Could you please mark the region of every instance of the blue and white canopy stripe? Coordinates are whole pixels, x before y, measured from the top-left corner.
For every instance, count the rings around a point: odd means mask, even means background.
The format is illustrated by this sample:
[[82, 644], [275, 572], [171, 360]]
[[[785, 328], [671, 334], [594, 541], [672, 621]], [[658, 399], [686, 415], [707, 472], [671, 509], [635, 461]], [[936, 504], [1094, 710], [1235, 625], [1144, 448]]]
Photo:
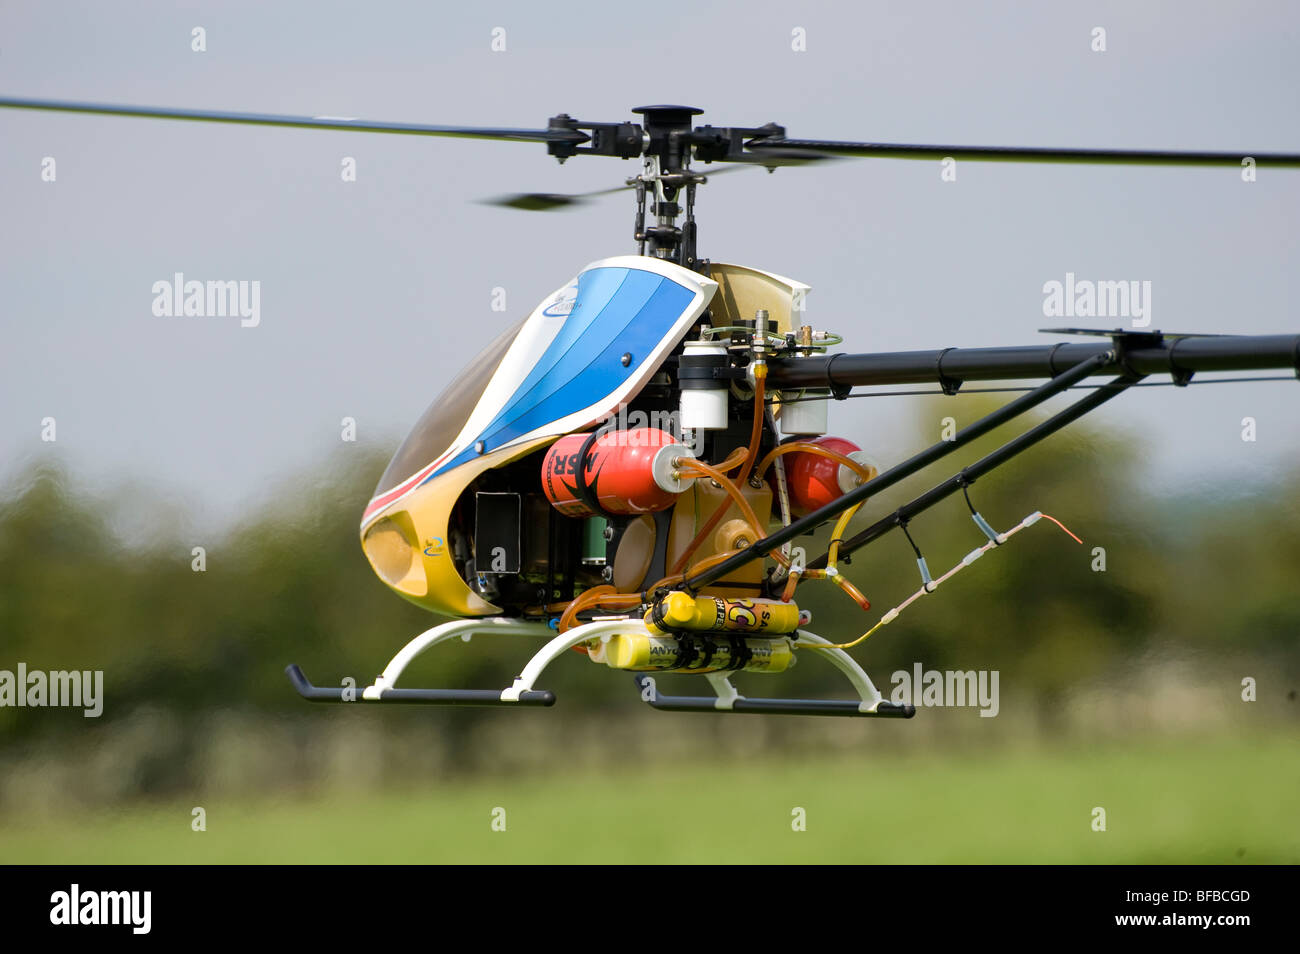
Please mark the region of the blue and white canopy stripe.
[[710, 279], [668, 262], [641, 256], [624, 256], [595, 262], [536, 308], [507, 352], [453, 446], [399, 486], [372, 501], [366, 512], [366, 521], [414, 489], [460, 465], [494, 451], [545, 436], [560, 436], [598, 421], [635, 396], [706, 307], [717, 287]]

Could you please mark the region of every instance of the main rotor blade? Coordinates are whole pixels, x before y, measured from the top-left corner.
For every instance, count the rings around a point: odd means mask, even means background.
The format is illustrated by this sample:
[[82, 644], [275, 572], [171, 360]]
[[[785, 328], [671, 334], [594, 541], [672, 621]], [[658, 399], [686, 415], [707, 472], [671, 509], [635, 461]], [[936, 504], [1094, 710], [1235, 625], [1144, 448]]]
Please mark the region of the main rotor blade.
[[0, 107], [7, 108], [105, 115], [297, 128], [334, 129], [365, 132], [531, 142], [582, 144], [590, 138], [584, 133], [561, 129], [522, 129], [433, 125], [371, 121], [339, 116], [298, 116], [130, 106], [51, 100], [0, 98]]
[[957, 160], [1060, 163], [1180, 165], [1202, 166], [1225, 165], [1240, 166], [1244, 158], [1253, 158], [1258, 165], [1300, 167], [1300, 154], [1289, 153], [1179, 151], [1175, 150], [1067, 149], [1028, 147], [985, 147], [879, 143], [777, 138], [759, 138], [745, 143], [748, 149], [759, 155], [768, 151], [782, 151], [788, 154], [803, 152], [826, 155], [929, 160], [952, 158]]

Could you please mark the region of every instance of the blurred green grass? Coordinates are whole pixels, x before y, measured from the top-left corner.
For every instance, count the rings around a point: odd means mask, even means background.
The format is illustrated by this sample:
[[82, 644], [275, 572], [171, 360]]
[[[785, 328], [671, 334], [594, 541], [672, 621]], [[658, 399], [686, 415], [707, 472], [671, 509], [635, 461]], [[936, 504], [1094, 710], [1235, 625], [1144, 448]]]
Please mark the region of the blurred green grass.
[[[1161, 739], [994, 750], [980, 753], [925, 752], [876, 754], [869, 750], [836, 759], [782, 759], [709, 765], [628, 767], [617, 774], [547, 776], [473, 781], [426, 790], [235, 802], [198, 797], [190, 804], [130, 808], [120, 813], [51, 818], [32, 823], [11, 817], [0, 823], [0, 859], [7, 863], [496, 863], [846, 863], [897, 864], [931, 862], [1052, 863], [1300, 863], [1300, 744], [1294, 732], [1259, 736]], [[192, 804], [207, 810], [207, 832], [190, 830]], [[1106, 808], [1107, 832], [1091, 831], [1093, 807]], [[806, 810], [807, 831], [792, 831], [793, 808]], [[492, 812], [504, 807], [506, 831], [491, 830]]]

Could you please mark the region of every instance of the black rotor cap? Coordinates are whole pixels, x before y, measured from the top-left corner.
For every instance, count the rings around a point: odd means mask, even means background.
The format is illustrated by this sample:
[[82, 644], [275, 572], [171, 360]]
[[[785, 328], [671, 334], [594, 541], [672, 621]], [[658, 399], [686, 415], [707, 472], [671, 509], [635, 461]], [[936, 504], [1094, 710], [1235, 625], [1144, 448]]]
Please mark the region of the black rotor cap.
[[649, 140], [647, 152], [659, 156], [662, 171], [673, 173], [680, 171], [689, 149], [689, 143], [683, 134], [689, 134], [692, 130], [694, 116], [702, 114], [703, 110], [694, 107], [674, 105], [657, 105], [634, 108], [633, 112], [643, 117], [645, 130]]

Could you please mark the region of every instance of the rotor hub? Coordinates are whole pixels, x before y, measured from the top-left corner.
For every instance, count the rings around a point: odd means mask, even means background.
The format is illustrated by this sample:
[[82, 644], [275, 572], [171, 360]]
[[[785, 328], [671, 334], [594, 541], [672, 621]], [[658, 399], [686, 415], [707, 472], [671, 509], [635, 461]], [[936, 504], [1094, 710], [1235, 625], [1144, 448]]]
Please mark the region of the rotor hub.
[[691, 155], [691, 133], [693, 129], [693, 117], [702, 114], [703, 110], [694, 107], [667, 105], [637, 107], [632, 112], [643, 117], [643, 126], [645, 133], [645, 154], [656, 156], [659, 160], [661, 171], [669, 174], [681, 172], [689, 163]]

